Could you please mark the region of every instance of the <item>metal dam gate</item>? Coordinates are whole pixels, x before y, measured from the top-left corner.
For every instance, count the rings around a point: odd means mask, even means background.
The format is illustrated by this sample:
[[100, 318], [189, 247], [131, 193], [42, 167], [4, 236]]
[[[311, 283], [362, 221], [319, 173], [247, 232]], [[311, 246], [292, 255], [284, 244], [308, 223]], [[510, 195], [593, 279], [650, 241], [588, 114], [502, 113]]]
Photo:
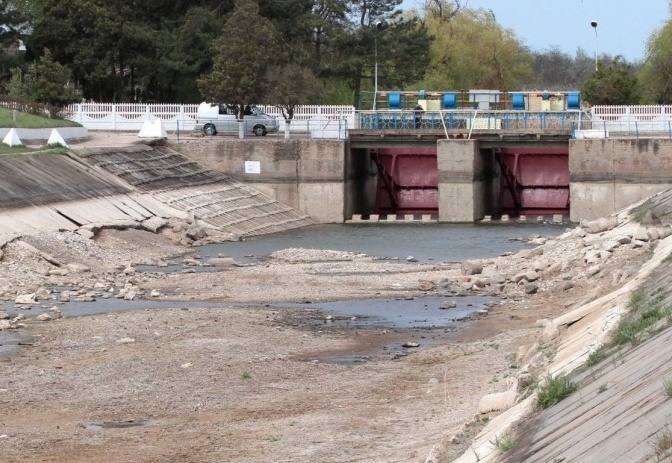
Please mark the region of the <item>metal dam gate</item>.
[[440, 184], [449, 184], [457, 178], [461, 181], [479, 182], [479, 197], [474, 201], [480, 201], [482, 213], [496, 218], [506, 214], [512, 217], [527, 215], [569, 215], [569, 149], [568, 140], [545, 140], [536, 138], [515, 141], [492, 138], [474, 140], [477, 147], [473, 162], [479, 166], [472, 179], [466, 178], [466, 174], [452, 171], [460, 166], [451, 165], [450, 139], [448, 143], [447, 163], [439, 159], [436, 139], [431, 142], [417, 141], [410, 143], [408, 139], [386, 140], [359, 140], [351, 135], [351, 168], [359, 172], [351, 172], [349, 184], [351, 212], [365, 217], [372, 215], [388, 216], [393, 215], [430, 215], [437, 218], [440, 213], [442, 197]]

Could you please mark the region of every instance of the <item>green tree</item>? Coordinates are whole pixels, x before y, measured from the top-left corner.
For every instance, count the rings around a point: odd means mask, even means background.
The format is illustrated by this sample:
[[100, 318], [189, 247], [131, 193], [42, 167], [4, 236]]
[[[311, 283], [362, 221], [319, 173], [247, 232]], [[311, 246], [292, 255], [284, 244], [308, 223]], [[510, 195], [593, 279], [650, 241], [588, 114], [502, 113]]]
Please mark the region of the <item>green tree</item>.
[[665, 25], [659, 30], [652, 34], [647, 44], [647, 57], [640, 72], [641, 82], [646, 82], [646, 86], [643, 90], [644, 96], [647, 101], [658, 104], [668, 104], [672, 103], [672, 20], [668, 20]]
[[435, 37], [430, 50], [430, 61], [425, 79], [420, 83], [423, 87], [432, 90], [467, 90], [471, 88], [497, 89], [504, 91], [518, 88], [531, 79], [531, 56], [520, 40], [515, 36], [514, 32], [499, 25], [493, 13], [487, 10], [466, 8], [459, 3], [445, 0], [434, 0], [429, 2], [423, 13], [423, 19], [431, 35]]
[[19, 67], [12, 70], [12, 77], [8, 85], [8, 93], [10, 97], [31, 102], [43, 103], [50, 106], [59, 107], [75, 102], [80, 99], [71, 82], [71, 72], [67, 67], [53, 61], [50, 50], [46, 49], [44, 55], [37, 61], [29, 65], [24, 73]]
[[631, 105], [640, 103], [640, 93], [638, 80], [637, 76], [633, 73], [632, 66], [627, 63], [621, 56], [616, 56], [610, 64], [606, 65], [601, 65], [591, 78], [585, 82], [581, 88], [582, 98], [588, 103], [592, 105]]
[[[238, 105], [239, 117], [243, 118], [243, 109], [246, 104], [260, 102], [264, 96], [264, 78], [269, 67], [274, 64], [284, 61], [279, 44], [278, 34], [272, 23], [268, 19], [260, 17], [258, 5], [250, 0], [236, 0], [234, 10], [225, 22], [221, 36], [215, 43], [213, 49], [213, 67], [211, 72], [203, 76], [198, 82], [202, 93], [208, 101]], [[247, 25], [253, 25], [253, 33], [246, 33]]]
[[268, 69], [264, 83], [265, 91], [265, 100], [281, 109], [284, 117], [287, 121], [293, 119], [296, 106], [303, 104], [312, 104], [318, 102], [320, 96], [324, 88], [311, 70], [295, 64], [291, 64], [284, 66], [273, 66]]

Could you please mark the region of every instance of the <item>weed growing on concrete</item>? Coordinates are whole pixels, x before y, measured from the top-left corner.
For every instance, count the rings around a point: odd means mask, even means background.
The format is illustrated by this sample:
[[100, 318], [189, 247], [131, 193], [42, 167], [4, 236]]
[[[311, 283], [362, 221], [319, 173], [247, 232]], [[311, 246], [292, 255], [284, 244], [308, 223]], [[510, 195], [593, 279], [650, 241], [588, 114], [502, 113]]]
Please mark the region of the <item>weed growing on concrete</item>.
[[251, 374], [248, 372], [246, 371], [241, 374], [241, 379], [246, 380], [248, 380], [252, 378]]
[[672, 458], [672, 432], [666, 424], [665, 428], [656, 434], [655, 439], [652, 446], [655, 454], [655, 460], [653, 460], [657, 462], [670, 461]]
[[665, 392], [668, 398], [672, 398], [672, 378], [667, 378], [663, 380], [663, 384]]
[[494, 441], [489, 442], [502, 453], [505, 453], [517, 446], [517, 441], [509, 436], [505, 435], [500, 438], [499, 436], [495, 436]]
[[590, 367], [595, 366], [607, 357], [606, 347], [601, 347], [595, 350], [590, 353], [586, 362], [586, 365]]
[[600, 386], [598, 389], [598, 394], [606, 391], [607, 389], [607, 384], [605, 383], [601, 385]]
[[645, 297], [643, 291], [637, 290], [632, 293], [629, 304], [630, 313], [623, 317], [619, 323], [612, 337], [611, 344], [615, 346], [621, 346], [628, 344], [633, 346], [637, 345], [644, 339], [656, 331], [656, 326], [660, 320], [669, 319], [671, 312], [670, 306], [662, 306], [665, 297], [663, 293], [659, 292], [652, 297], [650, 301], [645, 302]]
[[558, 403], [566, 397], [578, 389], [578, 384], [572, 381], [566, 377], [561, 375], [554, 378], [550, 375], [548, 375], [545, 381], [539, 387], [537, 395], [536, 407], [539, 411], [550, 407]]

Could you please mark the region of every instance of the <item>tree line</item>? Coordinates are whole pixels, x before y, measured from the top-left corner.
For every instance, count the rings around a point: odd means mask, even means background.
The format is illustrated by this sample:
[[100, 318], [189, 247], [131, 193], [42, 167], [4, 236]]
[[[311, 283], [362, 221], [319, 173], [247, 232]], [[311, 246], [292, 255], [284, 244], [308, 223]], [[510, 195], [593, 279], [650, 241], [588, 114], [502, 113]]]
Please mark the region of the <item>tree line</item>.
[[580, 47], [573, 56], [554, 48], [533, 51], [511, 30], [501, 26], [492, 11], [468, 7], [467, 0], [425, 0], [415, 10], [400, 10], [400, 0], [96, 0], [6, 0], [0, 3], [0, 18], [5, 26], [0, 29], [0, 91], [9, 97], [59, 106], [76, 101], [189, 103], [206, 101], [277, 104], [291, 116], [295, 104], [359, 104], [373, 91], [376, 66], [379, 90], [406, 90], [457, 91], [475, 88], [507, 91], [580, 90], [589, 104], [669, 104], [672, 100], [672, 26], [670, 19], [649, 38], [646, 59], [632, 63], [619, 56], [602, 54], [596, 59]]

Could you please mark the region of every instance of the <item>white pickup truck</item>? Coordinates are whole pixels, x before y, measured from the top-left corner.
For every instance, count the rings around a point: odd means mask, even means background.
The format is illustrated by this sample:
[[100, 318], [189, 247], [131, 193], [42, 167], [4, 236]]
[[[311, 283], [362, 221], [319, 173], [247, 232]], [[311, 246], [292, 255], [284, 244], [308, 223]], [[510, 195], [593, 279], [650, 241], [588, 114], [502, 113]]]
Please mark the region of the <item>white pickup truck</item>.
[[[197, 119], [195, 130], [209, 136], [219, 133], [239, 133], [239, 122], [237, 118], [237, 107], [233, 105], [222, 104], [200, 103], [197, 113]], [[279, 131], [279, 125], [277, 119], [261, 111], [255, 106], [249, 106], [243, 119], [245, 133], [253, 133], [257, 136], [264, 136], [268, 133], [274, 133]]]

